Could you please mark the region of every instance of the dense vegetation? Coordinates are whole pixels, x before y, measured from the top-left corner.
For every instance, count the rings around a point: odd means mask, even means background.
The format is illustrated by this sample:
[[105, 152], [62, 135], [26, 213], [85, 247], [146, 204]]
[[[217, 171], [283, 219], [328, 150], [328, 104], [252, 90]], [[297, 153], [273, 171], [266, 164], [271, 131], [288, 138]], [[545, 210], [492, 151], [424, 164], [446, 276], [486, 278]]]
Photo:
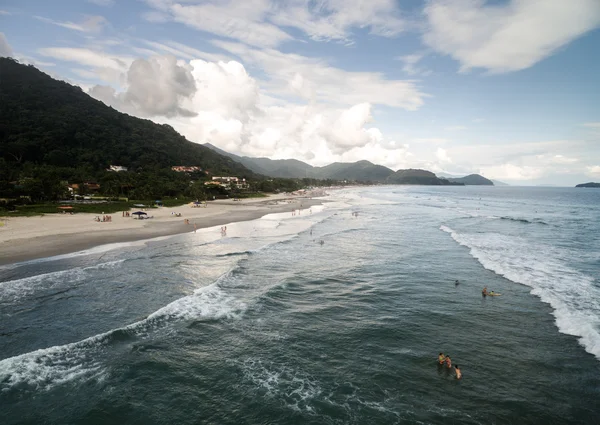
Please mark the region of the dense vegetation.
[[[206, 189], [204, 183], [212, 176], [234, 176], [246, 179], [251, 185], [247, 191], [292, 191], [304, 186], [304, 182], [297, 179], [266, 179], [233, 160], [201, 145], [190, 142], [168, 125], [161, 125], [121, 113], [84, 93], [80, 88], [52, 78], [31, 66], [23, 65], [12, 59], [0, 57], [0, 198], [5, 200], [4, 205], [22, 202], [40, 202], [58, 200], [69, 196], [68, 185], [79, 185], [75, 194], [89, 194], [90, 187], [95, 187], [95, 193], [107, 196], [150, 200], [168, 197], [185, 197], [201, 199], [228, 195], [223, 188]], [[171, 171], [173, 165], [198, 166], [204, 171], [191, 173]], [[107, 170], [111, 164], [126, 167], [128, 171], [116, 172]]]
[[435, 174], [427, 170], [415, 169], [407, 169], [405, 170], [399, 170], [388, 177], [386, 182], [393, 184], [409, 184], [432, 185], [464, 185], [464, 183], [455, 183], [442, 178], [438, 178]]
[[576, 187], [581, 188], [600, 188], [600, 183], [592, 182], [587, 182], [589, 183], [584, 183], [576, 185]]

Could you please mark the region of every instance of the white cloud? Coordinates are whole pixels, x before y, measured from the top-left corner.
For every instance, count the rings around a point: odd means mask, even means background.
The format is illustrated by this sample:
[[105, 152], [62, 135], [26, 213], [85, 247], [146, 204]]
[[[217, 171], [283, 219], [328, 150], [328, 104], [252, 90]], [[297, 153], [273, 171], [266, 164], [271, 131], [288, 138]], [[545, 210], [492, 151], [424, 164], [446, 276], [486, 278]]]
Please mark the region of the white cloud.
[[351, 36], [351, 29], [356, 28], [368, 28], [371, 34], [388, 37], [395, 36], [405, 29], [405, 23], [401, 18], [395, 0], [355, 0], [350, 4], [345, 0], [324, 0], [317, 2], [306, 0], [290, 0], [282, 3], [274, 8], [271, 18], [274, 23], [282, 26], [293, 27], [301, 30], [314, 40], [335, 40], [348, 41]]
[[518, 166], [507, 163], [501, 165], [489, 166], [480, 168], [479, 173], [489, 178], [503, 180], [533, 180], [541, 177], [544, 173], [543, 169], [539, 167], [525, 166]]
[[597, 166], [590, 166], [586, 168], [588, 174], [594, 177], [600, 177], [600, 165], [595, 165]]
[[563, 46], [600, 25], [600, 1], [593, 0], [510, 0], [508, 4], [498, 5], [491, 5], [482, 0], [432, 0], [424, 9], [430, 27], [422, 37], [426, 44], [437, 51], [451, 56], [461, 63], [461, 71], [466, 71], [472, 68], [484, 68], [494, 72], [504, 72], [515, 71], [527, 68], [547, 57]]
[[354, 105], [366, 102], [375, 105], [383, 105], [402, 108], [408, 110], [415, 110], [422, 106], [427, 95], [421, 92], [415, 82], [408, 80], [388, 80], [381, 73], [371, 72], [352, 72], [333, 67], [322, 61], [295, 54], [283, 53], [273, 49], [258, 50], [238, 43], [234, 43], [215, 41], [215, 45], [238, 56], [248, 65], [260, 67], [271, 78], [264, 84], [271, 92], [283, 96], [299, 95], [307, 100], [328, 103], [337, 103], [341, 105]]
[[3, 10], [0, 10], [0, 16], [3, 15], [11, 15], [11, 13], [7, 11]]
[[436, 151], [436, 156], [437, 160], [441, 163], [453, 163], [452, 159], [448, 156], [446, 149], [444, 149], [440, 147]]
[[402, 61], [403, 65], [402, 69], [406, 74], [411, 75], [416, 75], [427, 76], [432, 74], [432, 71], [425, 68], [416, 65], [427, 55], [424, 53], [417, 53], [398, 57], [398, 60]]
[[108, 22], [104, 17], [100, 16], [89, 16], [84, 19], [79, 23], [75, 23], [68, 21], [64, 22], [60, 21], [56, 21], [51, 19], [39, 16], [34, 16], [35, 19], [48, 23], [70, 29], [82, 32], [91, 33], [97, 33], [101, 32]]
[[120, 84], [124, 75], [133, 61], [133, 57], [115, 55], [84, 48], [67, 48], [52, 47], [48, 48], [41, 48], [37, 51], [43, 56], [76, 63], [92, 68], [96, 73], [99, 78], [107, 82]]
[[87, 2], [98, 5], [99, 6], [108, 7], [113, 5], [115, 1], [113, 0], [87, 0]]
[[272, 6], [270, 0], [246, 0], [242, 2], [234, 0], [211, 1], [201, 4], [187, 4], [183, 2], [179, 3], [169, 0], [147, 0], [150, 5], [157, 8], [159, 12], [173, 20], [201, 31], [213, 33], [219, 36], [243, 41], [249, 44], [259, 46], [275, 46], [285, 41], [293, 40], [290, 35], [276, 26], [265, 21], [267, 14]]
[[575, 163], [579, 161], [579, 159], [565, 156], [560, 154], [550, 155], [552, 154], [544, 154], [542, 155], [537, 155], [537, 159], [542, 163], [547, 164], [571, 164]]
[[190, 60], [197, 59], [201, 59], [214, 62], [223, 61], [228, 61], [229, 59], [226, 55], [204, 52], [181, 43], [170, 41], [166, 41], [162, 43], [146, 40], [142, 40], [143, 43], [163, 53], [168, 53], [176, 56], [176, 57]]
[[242, 2], [233, 0], [209, 1], [199, 4], [190, 4], [186, 1], [158, 0], [145, 0], [155, 11], [143, 15], [146, 20], [153, 22], [163, 22], [168, 19], [185, 24], [196, 29], [243, 42], [251, 45], [265, 47], [274, 47], [284, 42], [293, 40], [292, 36], [282, 28], [294, 28], [301, 31], [314, 40], [336, 40], [350, 42], [352, 29], [368, 29], [371, 34], [387, 37], [392, 37], [404, 30], [406, 25], [401, 18], [395, 0], [356, 0], [349, 5], [346, 0], [289, 0], [277, 3], [270, 0], [246, 0]]
[[133, 61], [127, 72], [127, 90], [119, 94], [110, 87], [96, 85], [90, 91], [90, 95], [116, 108], [136, 115], [149, 117], [156, 116], [170, 117], [175, 116], [192, 116], [196, 114], [182, 106], [184, 99], [191, 97], [196, 91], [196, 83], [191, 73], [191, 67], [185, 63], [180, 63], [172, 56], [158, 56], [147, 59], [137, 59]]
[[0, 57], [11, 57], [13, 56], [13, 52], [11, 47], [8, 42], [4, 34], [5, 33], [0, 32]]

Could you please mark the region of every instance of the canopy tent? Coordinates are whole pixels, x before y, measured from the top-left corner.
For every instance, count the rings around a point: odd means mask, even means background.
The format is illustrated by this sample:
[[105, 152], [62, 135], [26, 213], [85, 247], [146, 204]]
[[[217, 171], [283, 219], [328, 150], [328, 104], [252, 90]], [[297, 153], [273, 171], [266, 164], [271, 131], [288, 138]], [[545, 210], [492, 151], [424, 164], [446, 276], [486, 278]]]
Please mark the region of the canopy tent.
[[137, 212], [133, 212], [132, 215], [147, 215], [147, 213], [146, 212], [138, 211]]

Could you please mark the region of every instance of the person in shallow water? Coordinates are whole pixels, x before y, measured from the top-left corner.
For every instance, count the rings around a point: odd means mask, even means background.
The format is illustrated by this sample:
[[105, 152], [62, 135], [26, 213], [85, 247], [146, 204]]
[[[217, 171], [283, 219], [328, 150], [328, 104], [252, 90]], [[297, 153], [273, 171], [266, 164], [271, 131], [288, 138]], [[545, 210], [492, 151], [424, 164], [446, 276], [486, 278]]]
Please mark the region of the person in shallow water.
[[445, 356], [441, 351], [438, 356], [438, 364], [443, 365], [445, 361]]
[[488, 294], [487, 289], [487, 287], [484, 287], [482, 291], [482, 295], [485, 296]]
[[459, 280], [455, 280], [455, 286], [458, 286], [460, 284]]
[[462, 378], [462, 374], [460, 369], [459, 366], [460, 365], [455, 365], [455, 371], [456, 379], [459, 380]]
[[446, 356], [445, 358], [446, 366], [449, 370], [450, 368], [451, 370], [452, 364], [450, 356]]

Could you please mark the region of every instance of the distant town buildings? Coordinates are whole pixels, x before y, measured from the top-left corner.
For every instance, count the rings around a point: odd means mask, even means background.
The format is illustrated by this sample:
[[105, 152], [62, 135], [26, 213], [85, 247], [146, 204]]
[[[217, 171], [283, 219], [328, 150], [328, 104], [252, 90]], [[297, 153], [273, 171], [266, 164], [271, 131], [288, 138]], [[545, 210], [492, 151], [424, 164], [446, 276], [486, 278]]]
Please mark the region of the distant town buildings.
[[171, 169], [176, 172], [185, 172], [189, 173], [194, 172], [199, 172], [203, 171], [201, 167], [197, 166], [172, 166]]
[[107, 171], [122, 172], [129, 170], [126, 167], [118, 165], [110, 165]]
[[244, 178], [240, 179], [240, 178], [232, 176], [228, 176], [220, 177], [214, 176], [211, 181], [205, 183], [205, 185], [220, 186], [229, 189], [245, 189], [249, 188], [248, 182], [247, 184]]

